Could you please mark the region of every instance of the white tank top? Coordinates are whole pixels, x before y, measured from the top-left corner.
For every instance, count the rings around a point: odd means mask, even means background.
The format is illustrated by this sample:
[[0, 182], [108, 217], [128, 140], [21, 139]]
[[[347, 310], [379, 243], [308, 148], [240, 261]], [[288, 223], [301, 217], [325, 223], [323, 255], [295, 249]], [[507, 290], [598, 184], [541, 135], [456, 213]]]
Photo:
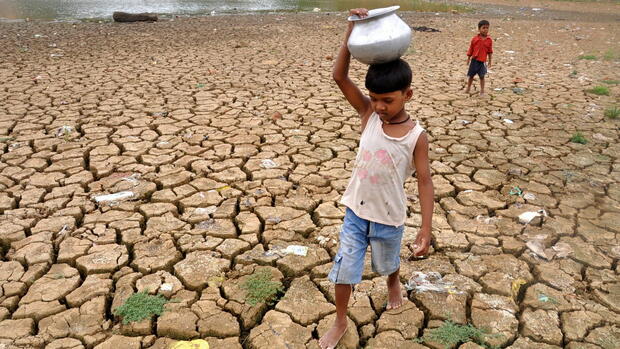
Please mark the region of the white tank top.
[[377, 113], [372, 113], [361, 136], [359, 148], [349, 184], [340, 202], [348, 207], [359, 217], [370, 221], [388, 225], [397, 226], [403, 225], [406, 219], [407, 200], [404, 189], [404, 181], [416, 171], [413, 162], [413, 152], [419, 136], [425, 130], [417, 123], [405, 136], [397, 138], [386, 135], [383, 130], [381, 121]]

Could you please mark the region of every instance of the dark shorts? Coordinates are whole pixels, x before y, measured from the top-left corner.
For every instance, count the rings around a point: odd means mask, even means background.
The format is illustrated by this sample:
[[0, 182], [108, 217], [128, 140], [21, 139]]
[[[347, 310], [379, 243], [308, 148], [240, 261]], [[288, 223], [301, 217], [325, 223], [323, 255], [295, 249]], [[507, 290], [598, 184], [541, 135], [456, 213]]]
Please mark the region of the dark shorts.
[[472, 59], [470, 64], [469, 67], [467, 75], [470, 77], [472, 77], [477, 74], [482, 80], [487, 73], [487, 69], [485, 63], [486, 62], [482, 62], [475, 59]]

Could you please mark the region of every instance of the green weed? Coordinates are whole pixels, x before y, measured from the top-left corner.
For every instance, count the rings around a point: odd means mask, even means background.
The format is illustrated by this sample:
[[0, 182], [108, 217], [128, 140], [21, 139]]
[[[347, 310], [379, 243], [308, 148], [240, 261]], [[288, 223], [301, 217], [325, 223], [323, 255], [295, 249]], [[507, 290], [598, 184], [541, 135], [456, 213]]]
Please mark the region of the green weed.
[[587, 144], [588, 142], [584, 135], [582, 133], [578, 132], [577, 132], [573, 134], [573, 135], [570, 139], [571, 142], [576, 143], [583, 144]]
[[578, 57], [579, 59], [586, 60], [595, 60], [598, 58], [594, 55], [582, 55]]
[[164, 310], [164, 305], [170, 301], [160, 295], [153, 296], [148, 294], [146, 290], [145, 291], [133, 294], [126, 300], [124, 304], [113, 310], [114, 314], [121, 317], [123, 324], [127, 324], [131, 322], [138, 322], [151, 317], [154, 315], [161, 315]]
[[605, 84], [612, 85], [616, 85], [620, 84], [620, 80], [602, 80], [601, 82]]
[[443, 346], [448, 349], [457, 344], [469, 342], [474, 342], [485, 348], [497, 348], [487, 343], [487, 338], [502, 336], [499, 334], [491, 334], [486, 330], [477, 328], [470, 324], [465, 325], [457, 324], [447, 319], [440, 327], [427, 331], [422, 337], [414, 339], [415, 342], [422, 343], [426, 341], [431, 342], [435, 342]]
[[609, 95], [609, 91], [608, 87], [604, 86], [595, 86], [594, 88], [586, 90], [587, 93], [591, 93], [597, 95], [604, 95], [608, 96]]
[[577, 70], [573, 70], [569, 75], [569, 77], [576, 77], [578, 73]]
[[607, 50], [603, 56], [603, 59], [606, 60], [614, 60], [618, 58], [618, 54], [617, 56], [614, 51], [610, 49], [611, 50]]
[[617, 119], [620, 115], [620, 108], [619, 108], [616, 106], [608, 108], [604, 111], [604, 116], [611, 119]]
[[249, 305], [254, 306], [260, 303], [272, 304], [275, 300], [278, 294], [283, 291], [283, 286], [281, 282], [277, 281], [272, 281], [272, 274], [266, 270], [262, 270], [250, 276], [241, 286], [241, 288], [247, 290], [246, 301]]

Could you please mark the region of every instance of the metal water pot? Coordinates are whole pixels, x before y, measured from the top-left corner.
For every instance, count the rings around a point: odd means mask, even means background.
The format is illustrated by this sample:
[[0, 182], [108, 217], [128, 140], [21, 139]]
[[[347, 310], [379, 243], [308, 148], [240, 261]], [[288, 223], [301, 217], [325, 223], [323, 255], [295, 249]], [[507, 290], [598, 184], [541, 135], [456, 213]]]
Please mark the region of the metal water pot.
[[385, 63], [400, 58], [407, 50], [411, 41], [411, 29], [396, 13], [400, 6], [389, 7], [370, 10], [367, 17], [361, 18], [356, 15], [350, 16], [347, 20], [356, 22], [354, 26], [348, 41], [348, 47], [351, 54], [354, 58], [363, 63], [370, 64]]

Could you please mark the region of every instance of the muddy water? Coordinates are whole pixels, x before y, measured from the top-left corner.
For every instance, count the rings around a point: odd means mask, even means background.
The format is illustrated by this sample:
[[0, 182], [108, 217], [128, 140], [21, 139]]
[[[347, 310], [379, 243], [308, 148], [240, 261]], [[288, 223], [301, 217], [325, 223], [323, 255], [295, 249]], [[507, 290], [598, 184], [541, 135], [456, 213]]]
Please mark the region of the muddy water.
[[12, 0], [0, 0], [0, 18], [7, 19], [25, 19], [66, 20], [92, 18], [108, 18], [115, 11], [138, 12], [151, 12], [163, 14], [194, 15], [216, 13], [237, 13], [291, 11], [311, 11], [318, 8], [324, 11], [340, 11], [355, 7], [363, 7], [374, 8], [399, 4], [403, 10], [412, 10], [414, 2], [403, 0], [152, 0]]

